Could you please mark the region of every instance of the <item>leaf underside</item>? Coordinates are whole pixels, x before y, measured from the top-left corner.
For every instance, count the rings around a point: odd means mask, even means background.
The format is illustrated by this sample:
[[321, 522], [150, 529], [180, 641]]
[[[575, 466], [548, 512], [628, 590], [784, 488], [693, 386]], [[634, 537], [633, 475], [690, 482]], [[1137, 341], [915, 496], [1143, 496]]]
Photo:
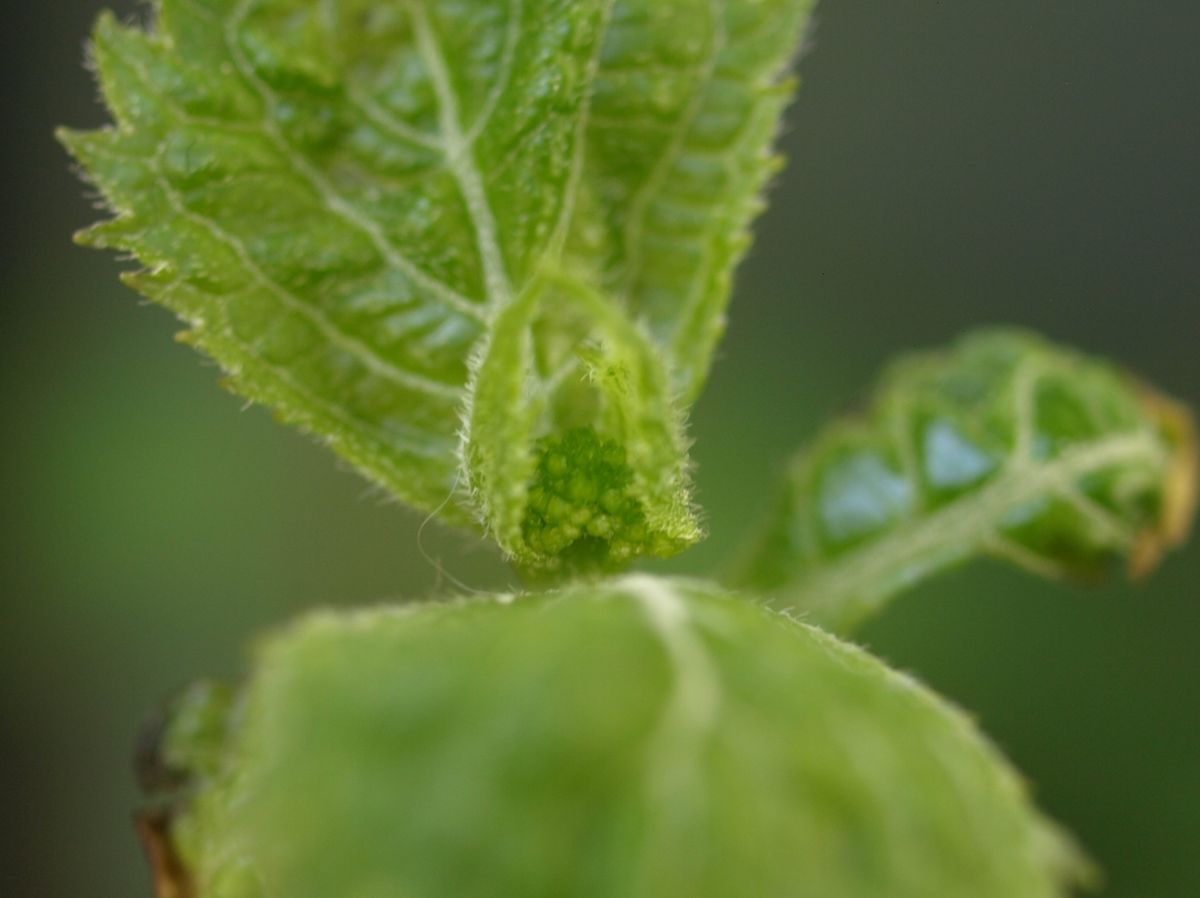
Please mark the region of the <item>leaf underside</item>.
[[200, 766], [171, 833], [197, 898], [328, 898], [332, 895], [501, 898], [883, 898], [1060, 898], [1090, 871], [1077, 852], [1035, 809], [1017, 776], [968, 719], [915, 683], [842, 641], [704, 584], [638, 575], [547, 594], [311, 616], [265, 643], [230, 725], [217, 770]]
[[992, 556], [1045, 576], [1090, 581], [1101, 578], [1123, 557], [1134, 577], [1150, 573], [1164, 552], [1186, 538], [1195, 511], [1197, 450], [1194, 424], [1186, 410], [1106, 363], [1059, 348], [1031, 335], [1013, 331], [988, 331], [969, 337], [948, 351], [903, 359], [885, 378], [868, 411], [833, 426], [791, 464], [776, 507], [731, 580], [782, 599], [820, 624], [836, 629], [850, 629], [906, 587], [936, 571], [975, 556]]
[[[383, 3], [364, 0], [158, 0], [153, 27], [127, 27], [104, 15], [95, 32], [93, 56], [115, 127], [60, 136], [104, 195], [114, 216], [82, 234], [83, 243], [130, 252], [145, 266], [126, 280], [188, 322], [183, 338], [220, 362], [230, 388], [318, 436], [401, 499], [446, 521], [489, 531], [521, 565], [553, 568], [564, 562], [545, 547], [593, 542], [575, 553], [604, 566], [643, 552], [670, 553], [700, 537], [689, 495], [684, 416], [702, 386], [722, 327], [733, 267], [744, 250], [761, 188], [776, 165], [769, 148], [790, 86], [781, 79], [808, 10], [805, 0], [459, 0]], [[604, 536], [625, 518], [556, 518], [530, 506], [530, 490], [553, 444], [580, 429], [622, 454], [619, 500], [641, 531]], [[596, 472], [579, 470], [585, 493]]]

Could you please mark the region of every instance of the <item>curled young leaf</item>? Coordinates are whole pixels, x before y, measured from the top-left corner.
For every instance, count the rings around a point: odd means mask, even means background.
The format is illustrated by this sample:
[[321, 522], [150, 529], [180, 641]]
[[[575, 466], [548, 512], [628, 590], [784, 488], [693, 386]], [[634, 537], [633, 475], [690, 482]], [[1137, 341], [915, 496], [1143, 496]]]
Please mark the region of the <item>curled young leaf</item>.
[[[157, 0], [154, 28], [125, 27], [105, 15], [96, 29], [93, 56], [116, 127], [61, 137], [105, 196], [115, 216], [81, 235], [86, 243], [131, 252], [146, 268], [128, 282], [189, 322], [186, 339], [222, 363], [231, 388], [322, 438], [401, 499], [454, 523], [485, 528], [524, 566], [556, 569], [574, 564], [610, 566], [638, 553], [667, 554], [699, 538], [688, 491], [682, 417], [703, 382], [722, 325], [730, 278], [773, 161], [769, 145], [789, 89], [782, 77], [807, 14], [808, 0], [481, 0], [473, 2], [254, 0]], [[619, 456], [619, 513], [577, 501], [566, 518], [536, 505], [540, 459], [577, 427]], [[585, 461], [579, 476], [597, 480]]]
[[1087, 870], [1067, 840], [1035, 811], [1016, 775], [967, 719], [916, 683], [833, 637], [701, 583], [636, 576], [550, 594], [312, 616], [266, 643], [227, 734], [221, 770], [203, 780], [172, 830], [172, 845], [187, 866], [196, 898], [329, 898], [333, 896], [620, 898], [1060, 898]]
[[[611, 570], [640, 555], [668, 556], [698, 540], [700, 532], [690, 501], [683, 417], [671, 392], [668, 373], [652, 340], [607, 300], [576, 278], [552, 274], [499, 316], [478, 367], [475, 389], [463, 432], [464, 469], [483, 519], [502, 548], [523, 567], [557, 570]], [[548, 307], [556, 309], [559, 331], [564, 330], [564, 308], [573, 312], [573, 362], [583, 375], [558, 389], [542, 390], [533, 374], [535, 342], [522, 336], [537, 331], [539, 312]]]
[[791, 465], [775, 509], [732, 581], [782, 599], [824, 626], [847, 630], [914, 582], [947, 566], [982, 554], [1005, 559], [1041, 575], [1090, 581], [1105, 575], [1116, 558], [1125, 558], [1133, 576], [1148, 574], [1165, 551], [1186, 538], [1196, 506], [1196, 432], [1188, 412], [1107, 363], [1065, 350], [1024, 332], [990, 331], [969, 337], [948, 351], [904, 359], [886, 376], [868, 412], [837, 424]]

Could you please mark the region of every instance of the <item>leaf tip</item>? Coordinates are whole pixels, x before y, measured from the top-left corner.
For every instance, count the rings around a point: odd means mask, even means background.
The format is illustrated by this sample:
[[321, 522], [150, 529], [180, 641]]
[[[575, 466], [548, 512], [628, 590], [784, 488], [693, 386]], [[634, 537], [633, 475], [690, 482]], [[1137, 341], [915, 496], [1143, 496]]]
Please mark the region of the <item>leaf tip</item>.
[[[112, 245], [105, 239], [106, 235], [105, 221], [79, 229], [72, 234], [72, 241], [78, 246], [96, 249], [103, 249], [108, 248]], [[124, 273], [118, 276], [124, 279]], [[132, 286], [127, 281], [126, 286]]]
[[82, 133], [76, 129], [65, 126], [59, 126], [54, 129], [53, 134], [56, 141], [65, 149], [74, 156], [74, 147], [78, 142]]
[[1148, 387], [1142, 387], [1141, 400], [1149, 416], [1157, 425], [1168, 446], [1168, 456], [1163, 482], [1161, 508], [1157, 523], [1142, 534], [1130, 557], [1129, 568], [1133, 579], [1142, 579], [1154, 571], [1168, 551], [1181, 545], [1190, 537], [1200, 496], [1200, 436], [1194, 415], [1185, 405]]

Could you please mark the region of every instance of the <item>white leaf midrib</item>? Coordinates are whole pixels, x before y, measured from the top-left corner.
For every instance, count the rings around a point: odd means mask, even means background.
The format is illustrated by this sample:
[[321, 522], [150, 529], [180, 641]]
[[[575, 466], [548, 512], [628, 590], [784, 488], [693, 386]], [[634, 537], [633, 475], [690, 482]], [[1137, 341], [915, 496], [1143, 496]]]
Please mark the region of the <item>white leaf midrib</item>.
[[659, 715], [645, 742], [641, 787], [647, 829], [638, 858], [632, 867], [630, 894], [654, 894], [657, 890], [659, 865], [664, 854], [685, 850], [699, 828], [706, 826], [711, 789], [711, 777], [705, 769], [706, 752], [719, 724], [722, 699], [718, 668], [699, 632], [699, 627], [687, 600], [671, 581], [644, 574], [627, 575], [614, 585], [619, 594], [637, 601], [643, 616], [661, 646], [668, 665], [667, 693]]
[[643, 573], [624, 576], [619, 583], [620, 591], [637, 600], [649, 624], [661, 643], [670, 665], [671, 686], [669, 695], [649, 744], [649, 783], [652, 789], [666, 788], [695, 772], [700, 744], [716, 725], [721, 698], [718, 674], [706, 647], [697, 634], [694, 621], [685, 601], [663, 580]]
[[987, 485], [924, 518], [911, 520], [903, 527], [833, 563], [824, 565], [811, 572], [790, 592], [794, 603], [803, 610], [836, 613], [841, 609], [860, 612], [880, 599], [876, 594], [887, 589], [889, 576], [924, 558], [932, 558], [940, 552], [960, 556], [985, 547], [1006, 514], [1044, 496], [1079, 495], [1078, 483], [1083, 477], [1118, 464], [1144, 460], [1151, 462], [1163, 460], [1163, 446], [1154, 433], [1146, 429], [1123, 433], [1066, 450], [1050, 463], [1038, 464], [1024, 458], [1017, 459]]
[[[440, 43], [423, 5], [411, 2], [407, 7], [414, 27], [418, 50], [424, 62], [438, 101], [440, 131], [447, 165], [456, 181], [466, 204], [482, 265], [488, 308], [494, 310], [506, 306], [512, 296], [512, 290], [499, 242], [497, 225], [481, 174], [474, 158], [472, 143], [463, 130], [458, 100]], [[503, 82], [508, 76], [498, 72], [497, 79]]]
[[240, 0], [224, 23], [223, 40], [237, 73], [258, 95], [269, 112], [261, 118], [263, 131], [290, 166], [316, 191], [328, 208], [366, 234], [382, 257], [418, 285], [457, 311], [476, 320], [482, 320], [483, 315], [474, 303], [456, 290], [425, 271], [402, 254], [377, 222], [362, 213], [339, 193], [320, 171], [294, 149], [279, 129], [271, 113], [278, 107], [278, 99], [271, 87], [262, 80], [246, 58], [238, 40], [238, 31], [244, 24], [256, 0]]

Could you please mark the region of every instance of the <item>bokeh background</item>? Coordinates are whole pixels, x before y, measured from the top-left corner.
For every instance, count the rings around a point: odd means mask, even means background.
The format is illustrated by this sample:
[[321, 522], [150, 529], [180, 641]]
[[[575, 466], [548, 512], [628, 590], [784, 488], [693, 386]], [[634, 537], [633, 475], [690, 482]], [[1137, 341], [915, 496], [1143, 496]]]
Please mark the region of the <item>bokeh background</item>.
[[[825, 1], [783, 144], [790, 159], [739, 283], [727, 344], [693, 423], [700, 493], [712, 538], [672, 566], [699, 572], [715, 565], [760, 510], [783, 461], [825, 418], [862, 395], [882, 362], [897, 351], [937, 343], [979, 323], [1018, 323], [1126, 361], [1164, 387], [1200, 406], [1200, 5], [1191, 0]], [[137, 799], [128, 766], [130, 735], [163, 693], [201, 674], [238, 675], [254, 635], [304, 608], [426, 596], [440, 577], [417, 549], [418, 515], [387, 503], [316, 446], [216, 388], [217, 370], [171, 340], [174, 322], [118, 285], [114, 259], [71, 246], [68, 234], [96, 216], [50, 133], [55, 124], [96, 125], [104, 119], [79, 60], [99, 0], [59, 0], [6, 6], [3, 229], [0, 375], [3, 379], [0, 681], [0, 896], [150, 896], [129, 818]], [[1071, 826], [1108, 870], [1107, 898], [1195, 898], [1200, 884], [1200, 545], [1193, 544], [1147, 585], [1068, 591], [980, 564], [948, 576], [894, 607], [864, 635], [875, 650], [970, 709], [1031, 779], [1044, 806]], [[457, 577], [479, 588], [506, 584], [508, 577], [489, 551], [430, 528], [424, 544]]]

